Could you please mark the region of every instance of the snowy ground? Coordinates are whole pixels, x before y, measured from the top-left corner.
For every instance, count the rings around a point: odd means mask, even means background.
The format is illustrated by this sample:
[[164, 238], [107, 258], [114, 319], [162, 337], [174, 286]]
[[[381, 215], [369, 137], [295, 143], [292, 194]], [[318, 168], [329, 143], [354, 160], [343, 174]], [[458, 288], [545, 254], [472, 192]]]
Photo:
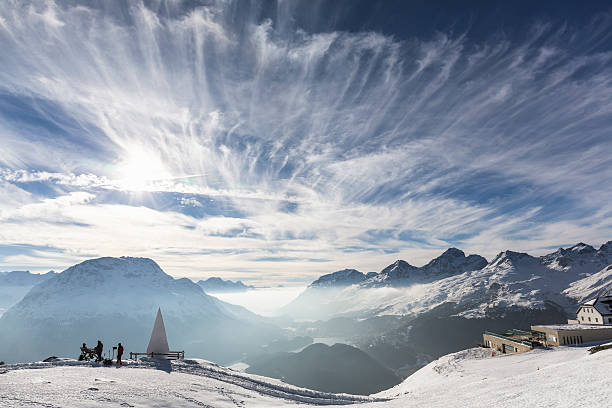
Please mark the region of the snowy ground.
[[51, 407], [95, 407], [102, 406], [147, 407], [274, 407], [292, 406], [297, 403], [306, 403], [314, 405], [350, 404], [382, 399], [314, 391], [292, 386], [276, 380], [258, 376], [244, 374], [201, 360], [157, 364], [153, 362], [129, 362], [121, 368], [101, 366], [97, 364], [80, 363], [70, 359], [52, 363], [39, 363], [8, 365], [0, 368], [0, 407], [40, 406]]
[[269, 378], [239, 373], [201, 360], [194, 360], [157, 366], [153, 362], [131, 363], [122, 368], [109, 368], [78, 363], [72, 360], [53, 363], [22, 364], [0, 367], [0, 407], [40, 406], [51, 407], [96, 407], [100, 406], [149, 407], [286, 407], [300, 405], [339, 405], [354, 404], [368, 408], [453, 407], [598, 407], [612, 398], [609, 373], [612, 366], [612, 350], [606, 350], [590, 355], [585, 347], [561, 347], [549, 350], [536, 350], [525, 354], [491, 356], [490, 349], [471, 349], [445, 356], [431, 363], [394, 388], [369, 397], [332, 394], [297, 388]]

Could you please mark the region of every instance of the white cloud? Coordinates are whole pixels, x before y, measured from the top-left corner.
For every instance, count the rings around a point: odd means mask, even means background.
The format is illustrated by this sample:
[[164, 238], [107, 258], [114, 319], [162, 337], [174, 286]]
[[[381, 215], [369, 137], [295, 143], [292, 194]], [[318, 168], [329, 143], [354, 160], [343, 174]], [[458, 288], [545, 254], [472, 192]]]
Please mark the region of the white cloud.
[[[293, 26], [290, 7], [273, 22], [247, 16], [239, 30], [228, 22], [224, 1], [183, 13], [159, 15], [137, 2], [128, 8], [129, 16], [109, 2], [108, 13], [87, 6], [71, 7], [43, 1], [34, 8], [13, 3], [0, 9], [0, 91], [32, 102], [32, 114], [53, 125], [41, 130], [33, 122], [24, 127], [0, 116], [1, 188], [12, 193], [10, 204], [1, 203], [2, 242], [73, 248], [78, 254], [148, 254], [175, 271], [190, 275], [189, 262], [209, 270], [310, 276], [345, 266], [375, 271], [399, 256], [421, 264], [457, 235], [463, 249], [489, 256], [505, 248], [537, 250], [574, 239], [599, 243], [611, 230], [607, 203], [612, 195], [611, 129], [612, 52], [588, 53], [588, 45], [599, 40], [609, 23], [605, 17], [592, 30], [536, 25], [529, 40], [472, 43], [468, 37], [443, 34], [404, 42], [373, 32], [309, 34]], [[194, 218], [179, 213], [94, 201], [94, 196], [109, 190], [177, 193], [179, 205], [205, 210], [208, 203], [199, 196], [222, 198], [237, 215]], [[10, 184], [44, 182], [74, 192], [43, 200]], [[293, 262], [255, 262], [248, 259], [277, 257], [296, 258]], [[367, 231], [387, 231], [377, 239], [364, 240]], [[418, 236], [413, 242], [399, 236], [403, 230]], [[344, 252], [350, 247], [368, 247], [366, 253]], [[309, 263], [306, 259], [330, 259], [327, 263]], [[283, 26], [283, 37], [273, 30]], [[12, 222], [20, 216], [23, 226]]]

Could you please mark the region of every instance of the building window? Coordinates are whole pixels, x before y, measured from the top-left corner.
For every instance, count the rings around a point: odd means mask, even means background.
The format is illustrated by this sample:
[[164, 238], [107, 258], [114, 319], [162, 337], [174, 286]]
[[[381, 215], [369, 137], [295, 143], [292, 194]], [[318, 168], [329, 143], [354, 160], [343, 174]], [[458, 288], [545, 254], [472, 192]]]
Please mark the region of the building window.
[[584, 316], [582, 316], [580, 317], [583, 322], [584, 320]]
[[598, 318], [596, 316], [595, 318], [595, 322], [598, 322]]
[[608, 318], [608, 323], [612, 323], [612, 318]]
[[588, 321], [591, 322], [591, 318], [589, 317], [588, 316]]
[[580, 344], [584, 343], [583, 342], [582, 336], [579, 336]]

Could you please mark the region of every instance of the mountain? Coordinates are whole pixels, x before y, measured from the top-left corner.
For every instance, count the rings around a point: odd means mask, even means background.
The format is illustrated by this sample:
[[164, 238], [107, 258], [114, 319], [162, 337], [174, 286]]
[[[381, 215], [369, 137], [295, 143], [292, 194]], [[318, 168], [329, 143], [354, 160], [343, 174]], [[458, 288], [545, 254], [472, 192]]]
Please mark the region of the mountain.
[[278, 353], [262, 356], [247, 362], [251, 365], [245, 372], [281, 379], [287, 383], [320, 391], [363, 395], [367, 395], [384, 390], [398, 384], [402, 381], [390, 370], [359, 349], [345, 344], [336, 344], [329, 346], [320, 343], [316, 343], [297, 353]]
[[371, 273], [365, 275], [353, 269], [347, 269], [322, 276], [309, 285], [307, 289], [294, 300], [283, 308], [283, 312], [296, 318], [309, 319], [323, 319], [345, 314], [357, 316], [384, 313], [389, 306], [385, 303], [379, 303], [377, 298], [404, 293], [411, 297], [410, 291], [371, 291], [367, 289], [380, 288], [408, 288], [414, 285], [427, 283], [484, 267], [487, 263], [486, 259], [478, 255], [465, 256], [464, 252], [455, 248], [451, 248], [422, 267], [416, 267], [403, 260], [399, 260], [381, 270], [379, 274]]
[[367, 287], [391, 286], [395, 287], [409, 286], [415, 283], [425, 282], [459, 274], [468, 271], [479, 270], [487, 265], [487, 259], [478, 255], [470, 255], [466, 257], [464, 252], [456, 248], [449, 248], [441, 255], [422, 267], [416, 267], [411, 265], [405, 261], [399, 260], [383, 269], [378, 275], [370, 277], [363, 285]]
[[[208, 295], [197, 285], [187, 278], [175, 279], [168, 275], [151, 259], [122, 257], [92, 259], [71, 267], [32, 288], [22, 300], [7, 311], [0, 319], [0, 355], [7, 361], [33, 360], [50, 355], [71, 356], [78, 354], [78, 345], [85, 341], [90, 345], [100, 338], [107, 346], [121, 341], [127, 351], [145, 351], [158, 306], [163, 313], [171, 349], [185, 350], [189, 354], [223, 362], [235, 359], [254, 347], [265, 344], [278, 335], [278, 330], [267, 324], [263, 319], [241, 307], [228, 304]], [[234, 336], [238, 331], [244, 336]]]
[[312, 288], [321, 288], [340, 287], [344, 287], [360, 283], [376, 275], [375, 271], [365, 274], [354, 269], [345, 269], [343, 270], [337, 271], [320, 277], [309, 285]]
[[196, 283], [206, 292], [211, 293], [241, 292], [249, 290], [255, 287], [246, 285], [241, 281], [234, 282], [230, 280], [224, 280], [218, 277], [212, 277], [205, 280], [201, 280]]
[[0, 316], [9, 308], [21, 300], [33, 286], [56, 275], [53, 271], [43, 274], [30, 273], [29, 271], [12, 271], [10, 272], [0, 272]]
[[599, 296], [605, 292], [612, 289], [612, 265], [609, 265], [600, 271], [584, 278], [571, 283], [570, 285], [563, 293], [569, 297], [577, 300], [578, 304], [585, 301], [590, 300]]
[[[342, 341], [356, 345], [403, 376], [409, 375], [425, 363], [445, 354], [480, 343], [483, 330], [529, 329], [531, 324], [565, 323], [568, 318], [574, 318], [578, 302], [593, 297], [612, 284], [612, 243], [608, 242], [598, 249], [582, 243], [538, 257], [508, 250], [501, 252], [481, 269], [462, 271], [462, 266], [469, 265], [466, 269], [483, 262], [468, 262], [467, 257], [447, 252], [421, 268], [399, 261], [382, 270], [376, 277], [342, 288], [318, 290], [309, 287], [284, 310], [290, 315], [305, 320], [321, 320], [336, 321], [340, 316], [350, 321], [361, 321], [365, 318], [379, 326], [377, 333], [365, 333], [355, 325], [355, 329], [346, 331]], [[333, 337], [337, 330], [320, 330], [327, 325], [309, 323], [304, 332], [314, 337]], [[453, 262], [439, 262], [445, 258], [458, 260]], [[442, 267], [431, 265], [450, 265]]]
[[483, 317], [492, 309], [519, 308], [542, 308], [551, 301], [571, 315], [582, 294], [575, 292], [565, 292], [572, 283], [585, 278], [612, 264], [612, 241], [603, 245], [597, 250], [591, 246], [581, 243], [566, 249], [562, 248], [550, 254], [538, 257], [512, 251], [503, 251], [487, 264], [485, 259], [477, 255], [466, 256], [462, 251], [452, 248], [422, 267], [415, 267], [404, 261], [397, 261], [383, 269], [379, 274], [354, 285], [338, 288], [334, 292], [317, 290], [311, 285], [283, 310], [294, 317], [309, 319], [331, 318], [335, 316], [418, 315], [448, 302], [452, 302], [458, 305], [460, 316]]

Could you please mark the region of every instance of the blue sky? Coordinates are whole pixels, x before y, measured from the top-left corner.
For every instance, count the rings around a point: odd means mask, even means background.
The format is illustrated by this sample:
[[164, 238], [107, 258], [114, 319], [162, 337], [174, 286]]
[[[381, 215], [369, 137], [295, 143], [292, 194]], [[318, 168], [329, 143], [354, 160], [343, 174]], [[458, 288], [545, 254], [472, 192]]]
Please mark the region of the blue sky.
[[259, 283], [299, 283], [344, 267], [376, 272], [399, 257], [419, 266], [452, 245], [489, 258], [504, 248], [541, 254], [582, 240], [597, 245], [612, 239], [612, 9], [604, 3], [531, 2], [267, 1], [141, 2], [26, 1], [6, 3], [0, 13], [0, 269], [59, 270], [93, 256], [150, 256], [172, 275], [199, 278], [213, 275]]

